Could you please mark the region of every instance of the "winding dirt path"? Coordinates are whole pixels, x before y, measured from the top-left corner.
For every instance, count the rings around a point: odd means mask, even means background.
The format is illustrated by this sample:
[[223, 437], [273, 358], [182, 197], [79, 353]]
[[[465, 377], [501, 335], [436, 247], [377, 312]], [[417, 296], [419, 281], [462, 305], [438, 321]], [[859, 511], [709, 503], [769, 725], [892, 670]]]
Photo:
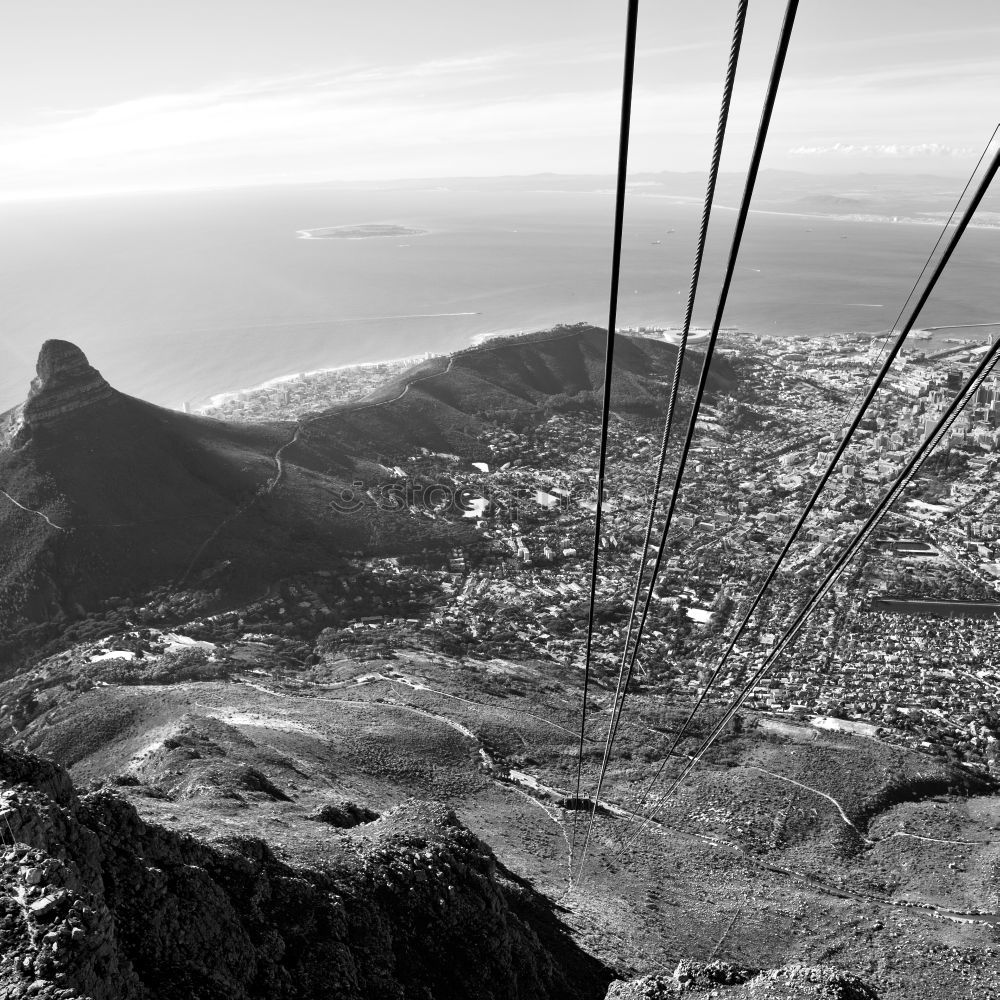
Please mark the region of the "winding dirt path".
[[[375, 675], [379, 679], [407, 686], [415, 690], [421, 690], [482, 709], [496, 711], [498, 707], [482, 703], [433, 688], [407, 675], [400, 674], [396, 676]], [[500, 711], [517, 713], [524, 715], [560, 731], [576, 739], [579, 734], [549, 719], [524, 709], [504, 707]], [[591, 738], [587, 737], [588, 742], [594, 742]]]
[[844, 823], [852, 828], [869, 845], [875, 842], [862, 833], [850, 818], [839, 802], [830, 795], [817, 789], [785, 776], [777, 774], [757, 765], [743, 765], [744, 769], [758, 771], [778, 780], [786, 782], [806, 791], [824, 798], [834, 805]]
[[[204, 552], [226, 527], [241, 516], [254, 505], [262, 494], [269, 495], [278, 487], [285, 477], [286, 470], [284, 452], [300, 440], [302, 432], [314, 421], [329, 414], [331, 410], [326, 411], [298, 422], [291, 438], [278, 448], [273, 456], [276, 466], [275, 475], [250, 499], [223, 520], [197, 549], [179, 582], [183, 583], [188, 578]], [[405, 397], [411, 386], [419, 382], [443, 376], [451, 371], [461, 353], [448, 355], [447, 365], [441, 370], [407, 380], [399, 394], [389, 399], [359, 404], [347, 404], [343, 412], [355, 413], [396, 402]], [[541, 340], [532, 341], [532, 343], [546, 343], [578, 336], [574, 331]], [[502, 344], [492, 348], [487, 346], [479, 348], [487, 351], [496, 350], [510, 345]], [[48, 522], [58, 530], [65, 530], [59, 526]], [[23, 506], [8, 496], [18, 507]], [[44, 517], [39, 511], [29, 511]]]
[[368, 409], [391, 404], [402, 399], [407, 393], [413, 384], [448, 374], [452, 369], [456, 355], [449, 355], [447, 366], [440, 371], [417, 377], [406, 382], [402, 390], [398, 395], [386, 400], [382, 400], [350, 407], [350, 412], [355, 413]]
[[975, 841], [935, 838], [914, 834], [904, 831], [895, 831], [882, 838], [871, 843], [883, 843], [896, 837], [909, 838], [931, 843], [936, 843], [948, 845], [969, 846], [989, 846], [991, 841]]
[[52, 522], [48, 516], [42, 512], [28, 507], [22, 504], [4, 490], [0, 489], [0, 493], [18, 508], [28, 513], [33, 514], [41, 518], [51, 527], [56, 530], [65, 531], [64, 527]]
[[[1000, 913], [952, 910], [942, 906], [894, 900], [832, 884], [814, 875], [762, 861], [749, 854], [738, 844], [706, 834], [694, 833], [667, 825], [652, 817], [647, 817], [650, 831], [658, 836], [709, 846], [735, 855], [759, 870], [779, 874], [833, 898], [851, 900], [965, 923], [972, 922], [1000, 925]], [[485, 769], [496, 783], [537, 801], [552, 821], [558, 824], [568, 848], [567, 869], [571, 873], [573, 861], [571, 847], [562, 822], [550, 810], [557, 809], [550, 802], [564, 798], [569, 794], [542, 783], [530, 774], [518, 770], [498, 768], [475, 734], [461, 723], [448, 717], [397, 702], [375, 702], [305, 695], [312, 700], [341, 704], [369, 709], [386, 708], [406, 711], [448, 726], [475, 743]], [[257, 683], [244, 680], [243, 684], [272, 697], [295, 700], [303, 696], [273, 690]], [[620, 818], [632, 819], [630, 811], [608, 800], [601, 803], [602, 811]], [[787, 779], [805, 790], [822, 796], [837, 804], [829, 795]], [[939, 842], [934, 838], [925, 838], [899, 831], [889, 836], [912, 836], [917, 839]], [[955, 843], [982, 846], [976, 842], [939, 841], [943, 843]], [[574, 889], [570, 873], [565, 896]]]
[[297, 423], [292, 437], [277, 449], [272, 457], [276, 467], [274, 477], [267, 481], [267, 485], [261, 487], [246, 501], [219, 523], [197, 549], [180, 580], [181, 584], [187, 580], [208, 546], [221, 534], [223, 530], [240, 517], [256, 504], [262, 495], [271, 495], [285, 476], [284, 451], [296, 443], [305, 427], [315, 418], [311, 419]]
[[272, 493], [284, 477], [285, 471], [285, 467], [283, 454], [290, 447], [297, 443], [303, 430], [307, 426], [310, 421], [300, 421], [296, 426], [292, 437], [284, 444], [278, 448], [273, 457], [276, 464], [276, 472], [274, 477], [269, 483], [266, 491], [268, 494]]
[[[562, 898], [572, 890], [573, 884], [572, 874], [573, 864], [571, 844], [563, 821], [557, 809], [546, 802], [545, 798], [560, 798], [562, 793], [541, 784], [531, 776], [518, 771], [509, 771], [509, 781], [498, 776], [496, 763], [475, 734], [467, 727], [453, 719], [426, 710], [396, 702], [374, 702], [316, 696], [309, 696], [309, 700], [321, 701], [371, 709], [387, 708], [410, 712], [448, 726], [475, 743], [484, 769], [498, 785], [527, 799], [542, 810], [558, 828], [566, 846], [567, 886]], [[244, 680], [243, 684], [265, 694], [278, 698], [295, 699], [299, 696], [273, 690], [257, 683]], [[369, 683], [377, 679], [389, 680], [379, 675], [370, 675], [364, 679]]]

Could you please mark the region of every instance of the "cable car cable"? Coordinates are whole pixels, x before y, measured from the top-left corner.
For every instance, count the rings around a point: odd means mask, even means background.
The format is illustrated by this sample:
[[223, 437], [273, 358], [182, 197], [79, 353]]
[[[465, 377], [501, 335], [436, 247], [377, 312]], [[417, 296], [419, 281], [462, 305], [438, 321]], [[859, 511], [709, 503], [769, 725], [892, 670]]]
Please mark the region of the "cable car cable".
[[637, 572], [631, 608], [600, 773], [592, 800], [596, 810], [620, 721], [624, 700], [625, 675], [634, 623], [638, 609], [645, 575], [645, 566], [652, 539], [684, 362], [720, 165], [749, 0], [738, 0], [736, 16], [724, 83], [723, 92], [709, 170], [707, 188], [704, 201], [684, 317], [667, 405], [656, 476], [651, 498], [643, 548]]
[[812, 612], [826, 595], [909, 483], [932, 451], [949, 431], [951, 426], [1000, 359], [1000, 338], [989, 347], [977, 367], [900, 473], [896, 480], [873, 510], [864, 524], [785, 631], [774, 649], [732, 702], [727, 710], [666, 792], [660, 795], [651, 811], [635, 833], [628, 838], [629, 845], [645, 827], [664, 799], [670, 797], [719, 736], [756, 686], [794, 638]]
[[[576, 776], [575, 800], [579, 803], [586, 724], [598, 573], [612, 381], [620, 273], [630, 127], [638, 11], [638, 0], [629, 0], [627, 12], [615, 207], [609, 312], [606, 346], [602, 416], [600, 438], [595, 525], [584, 671], [584, 682]], [[571, 868], [576, 839], [578, 810], [574, 810], [573, 834], [571, 848]]]
[[726, 649], [709, 678], [701, 694], [674, 738], [668, 751], [636, 807], [635, 812], [642, 808], [652, 787], [656, 783], [690, 725], [696, 713], [707, 697], [738, 642], [746, 630], [751, 618], [827, 484], [903, 345], [970, 223], [1000, 166], [1000, 150], [998, 150], [977, 188], [942, 256], [936, 265], [909, 318], [889, 353], [827, 468], [821, 477], [775, 561], [727, 645]]
[[[798, 6], [798, 0], [788, 0], [768, 83], [762, 111], [748, 168], [716, 311], [706, 347], [698, 384], [680, 457], [647, 597], [636, 633], [636, 643], [629, 663], [628, 676], [632, 672], [652, 598], [656, 577], [665, 547], [673, 512], [675, 508], [701, 405], [706, 390], [709, 371], [721, 325], [749, 212], [749, 208], [763, 155], [764, 147], [776, 100]], [[582, 871], [596, 816], [596, 803], [591, 815], [580, 867]]]

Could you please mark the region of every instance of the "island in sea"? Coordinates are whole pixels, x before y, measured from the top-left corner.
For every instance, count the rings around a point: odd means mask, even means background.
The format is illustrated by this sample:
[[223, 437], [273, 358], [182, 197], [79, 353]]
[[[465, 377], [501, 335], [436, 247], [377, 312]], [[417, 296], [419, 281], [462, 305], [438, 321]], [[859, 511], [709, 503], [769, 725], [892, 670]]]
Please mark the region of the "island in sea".
[[361, 239], [395, 237], [410, 237], [426, 235], [428, 231], [420, 229], [394, 224], [365, 224], [315, 228], [297, 231], [297, 237], [304, 239]]

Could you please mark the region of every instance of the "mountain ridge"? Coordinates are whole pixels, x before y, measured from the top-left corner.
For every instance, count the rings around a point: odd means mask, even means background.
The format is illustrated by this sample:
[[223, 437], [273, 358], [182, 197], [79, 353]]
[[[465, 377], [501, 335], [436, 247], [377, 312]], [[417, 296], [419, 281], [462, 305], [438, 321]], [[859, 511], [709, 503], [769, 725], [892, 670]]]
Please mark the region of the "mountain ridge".
[[[471, 524], [460, 516], [429, 517], [404, 510], [391, 517], [366, 493], [357, 510], [340, 510], [334, 502], [356, 483], [376, 484], [390, 475], [392, 464], [424, 449], [448, 451], [471, 463], [481, 458], [483, 432], [500, 420], [532, 421], [555, 408], [597, 414], [603, 381], [604, 331], [584, 325], [558, 328], [542, 336], [492, 342], [414, 367], [364, 401], [331, 408], [301, 421], [239, 424], [164, 409], [112, 389], [75, 345], [49, 340], [40, 353], [38, 371], [7, 447], [0, 447], [0, 637], [38, 621], [64, 622], [87, 613], [104, 600], [123, 595], [135, 598], [154, 587], [194, 582], [212, 566], [226, 563], [233, 568], [211, 587], [245, 598], [282, 576], [308, 569], [337, 570], [344, 558], [360, 552], [375, 555], [442, 552], [473, 540]], [[664, 402], [676, 348], [651, 339], [621, 337], [616, 358], [614, 408], [655, 415]], [[709, 387], [723, 389], [734, 372], [719, 358]]]

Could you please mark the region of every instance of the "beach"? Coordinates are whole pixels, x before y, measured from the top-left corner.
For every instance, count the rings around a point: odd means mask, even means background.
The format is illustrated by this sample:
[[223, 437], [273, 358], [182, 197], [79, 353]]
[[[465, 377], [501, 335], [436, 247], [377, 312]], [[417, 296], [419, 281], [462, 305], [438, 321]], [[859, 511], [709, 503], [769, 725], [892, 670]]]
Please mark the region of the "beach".
[[416, 364], [425, 359], [426, 354], [406, 358], [390, 359], [386, 362], [372, 361], [326, 367], [304, 372], [290, 373], [275, 377], [255, 385], [219, 393], [202, 400], [188, 401], [188, 408], [193, 412], [200, 412], [209, 408], [217, 408], [243, 395], [265, 391], [272, 388], [302, 380], [315, 378], [337, 373], [348, 373], [372, 367], [381, 363], [391, 363], [404, 366]]
[[280, 376], [257, 385], [236, 391], [216, 394], [206, 404], [185, 408], [191, 412], [220, 419], [252, 420], [275, 419], [300, 419], [305, 415], [364, 398], [387, 381], [400, 375], [408, 369], [430, 359], [432, 355], [424, 354], [389, 360], [328, 367], [312, 371]]

